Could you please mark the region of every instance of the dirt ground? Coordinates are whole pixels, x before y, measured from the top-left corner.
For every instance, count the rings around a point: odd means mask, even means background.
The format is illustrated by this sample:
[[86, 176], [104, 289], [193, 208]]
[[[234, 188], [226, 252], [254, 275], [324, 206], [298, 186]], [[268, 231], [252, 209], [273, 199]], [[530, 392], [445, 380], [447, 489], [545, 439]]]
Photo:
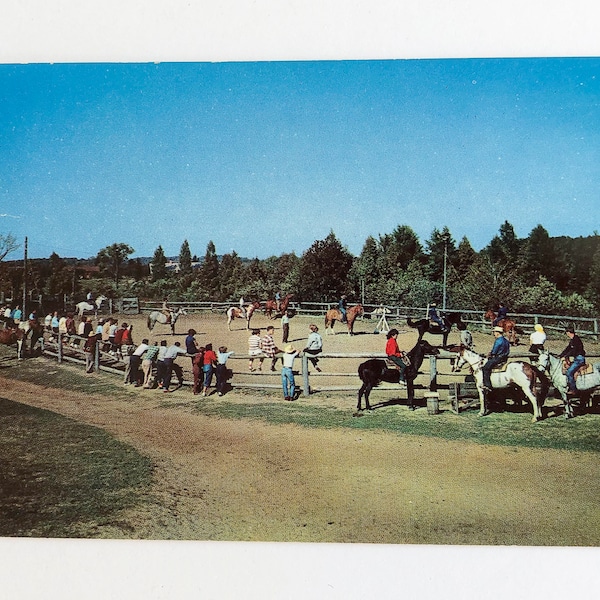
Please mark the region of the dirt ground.
[[[192, 396], [186, 387], [168, 395], [169, 408], [163, 394], [147, 390], [112, 398], [46, 389], [0, 377], [0, 387], [7, 398], [53, 411], [104, 429], [151, 458], [156, 465], [152, 493], [156, 501], [120, 515], [119, 521], [98, 531], [98, 537], [119, 538], [263, 541], [408, 543], [433, 544], [600, 545], [600, 467], [596, 454], [500, 447], [368, 431], [308, 429], [302, 427], [213, 418], [191, 413], [184, 402]], [[228, 333], [224, 320], [189, 315], [178, 328], [179, 340], [191, 326], [197, 330], [200, 343], [224, 344], [243, 354], [248, 334], [244, 328]], [[324, 338], [326, 351], [381, 351], [385, 338], [380, 335], [339, 336]], [[292, 340], [305, 339], [310, 319], [292, 320]], [[234, 390], [226, 395], [228, 400], [247, 400], [252, 391]], [[135, 319], [134, 337], [138, 342], [146, 332], [139, 317]], [[372, 333], [372, 322], [361, 326]], [[340, 407], [349, 400], [340, 396]], [[492, 336], [481, 338], [486, 345]], [[79, 367], [64, 365], [65, 370]]]

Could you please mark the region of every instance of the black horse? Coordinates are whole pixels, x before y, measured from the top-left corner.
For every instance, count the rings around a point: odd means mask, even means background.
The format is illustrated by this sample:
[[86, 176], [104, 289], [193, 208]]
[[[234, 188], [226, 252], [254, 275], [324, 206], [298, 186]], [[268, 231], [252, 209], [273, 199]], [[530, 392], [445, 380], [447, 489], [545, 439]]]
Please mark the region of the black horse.
[[[362, 400], [363, 394], [365, 399], [365, 408], [371, 411], [371, 406], [369, 400], [370, 391], [381, 382], [395, 383], [399, 383], [399, 370], [394, 368], [388, 368], [385, 360], [381, 359], [371, 359], [359, 365], [358, 374], [363, 384], [358, 393], [358, 402], [357, 409], [362, 411]], [[419, 340], [414, 348], [407, 353], [410, 363], [404, 371], [407, 387], [408, 406], [411, 410], [415, 410], [414, 401], [414, 381], [418, 375], [418, 371], [426, 355], [435, 355], [439, 354], [439, 350], [435, 347], [431, 345], [425, 340]]]
[[413, 322], [410, 317], [406, 319], [409, 326], [417, 329], [419, 334], [418, 340], [421, 341], [425, 333], [435, 334], [444, 336], [442, 346], [444, 347], [447, 345], [447, 341], [452, 325], [456, 325], [459, 330], [465, 330], [467, 326], [462, 320], [460, 313], [451, 313], [441, 318], [446, 328], [442, 331], [440, 326], [436, 324], [432, 324], [428, 318], [421, 319]]

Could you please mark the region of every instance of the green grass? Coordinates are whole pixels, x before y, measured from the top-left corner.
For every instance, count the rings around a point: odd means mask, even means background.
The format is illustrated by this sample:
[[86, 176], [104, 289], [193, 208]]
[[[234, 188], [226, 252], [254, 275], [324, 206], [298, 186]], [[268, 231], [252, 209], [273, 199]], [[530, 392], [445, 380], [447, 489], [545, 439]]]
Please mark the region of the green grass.
[[99, 527], [116, 523], [120, 511], [139, 502], [150, 482], [152, 467], [150, 461], [125, 444], [119, 442], [100, 429], [82, 424], [51, 412], [0, 398], [0, 536], [70, 537], [97, 537]]

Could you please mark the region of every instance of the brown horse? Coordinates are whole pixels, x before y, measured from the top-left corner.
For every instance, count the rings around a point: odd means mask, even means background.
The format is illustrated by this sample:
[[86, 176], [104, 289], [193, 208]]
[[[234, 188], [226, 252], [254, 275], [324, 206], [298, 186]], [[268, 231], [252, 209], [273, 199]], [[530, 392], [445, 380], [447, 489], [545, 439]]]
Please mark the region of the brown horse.
[[276, 300], [270, 299], [265, 301], [264, 312], [265, 316], [271, 319], [275, 319], [278, 315], [282, 315], [288, 307], [291, 298], [295, 295], [290, 293], [285, 296], [280, 302], [278, 307]]
[[[517, 333], [523, 332], [517, 328], [515, 320], [510, 319], [506, 318], [498, 321], [498, 326], [502, 327], [505, 334], [511, 345], [518, 346], [519, 340]], [[484, 318], [490, 320], [491, 324], [496, 317], [496, 313], [491, 309], [490, 309], [484, 314]]]
[[[13, 328], [8, 328], [0, 331], [0, 344], [11, 345], [17, 344], [17, 355], [19, 359], [27, 355], [31, 355], [37, 342], [43, 335], [43, 326], [37, 321], [26, 320], [19, 323], [17, 327]], [[27, 349], [27, 341], [30, 340], [29, 345]]]
[[247, 329], [250, 329], [250, 321], [254, 311], [260, 308], [260, 304], [258, 301], [254, 301], [246, 308], [230, 307], [227, 311], [227, 319], [228, 329], [231, 330], [231, 322], [236, 318], [245, 318], [247, 323]]
[[[342, 319], [342, 312], [337, 308], [332, 308], [327, 311], [325, 318], [325, 334], [335, 334], [333, 327], [336, 320], [341, 321]], [[348, 335], [354, 335], [353, 329], [354, 323], [357, 316], [364, 314], [364, 307], [360, 304], [349, 307], [346, 312]]]

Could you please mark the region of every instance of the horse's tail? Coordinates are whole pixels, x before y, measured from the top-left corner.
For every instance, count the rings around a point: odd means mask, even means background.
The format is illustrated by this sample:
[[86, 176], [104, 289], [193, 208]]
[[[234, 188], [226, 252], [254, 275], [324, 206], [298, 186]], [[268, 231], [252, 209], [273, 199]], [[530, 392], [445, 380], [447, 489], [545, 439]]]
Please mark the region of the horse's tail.
[[149, 330], [152, 330], [152, 324], [151, 317], [152, 316], [148, 315], [147, 320], [147, 326]]
[[541, 407], [544, 403], [545, 399], [547, 398], [550, 387], [550, 381], [545, 372], [542, 372], [537, 369], [533, 368], [534, 375], [534, 379], [533, 384], [535, 384], [535, 377], [539, 378], [540, 384], [540, 393], [538, 397], [538, 402]]

